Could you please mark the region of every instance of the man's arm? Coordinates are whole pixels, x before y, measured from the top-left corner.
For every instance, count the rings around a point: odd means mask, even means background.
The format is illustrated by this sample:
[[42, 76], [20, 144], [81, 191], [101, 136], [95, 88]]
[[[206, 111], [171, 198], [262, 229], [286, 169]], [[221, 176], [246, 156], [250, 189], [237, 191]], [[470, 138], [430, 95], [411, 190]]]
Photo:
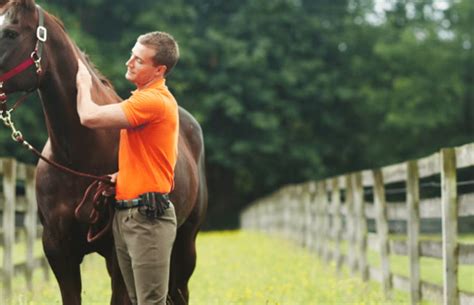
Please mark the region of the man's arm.
[[93, 102], [91, 95], [92, 82], [90, 74], [81, 59], [78, 59], [78, 70], [76, 78], [77, 92], [78, 90], [77, 99], [77, 110], [80, 118], [81, 124], [89, 128], [95, 129], [96, 128], [113, 128], [122, 129], [131, 127], [120, 105], [121, 104], [99, 105]]

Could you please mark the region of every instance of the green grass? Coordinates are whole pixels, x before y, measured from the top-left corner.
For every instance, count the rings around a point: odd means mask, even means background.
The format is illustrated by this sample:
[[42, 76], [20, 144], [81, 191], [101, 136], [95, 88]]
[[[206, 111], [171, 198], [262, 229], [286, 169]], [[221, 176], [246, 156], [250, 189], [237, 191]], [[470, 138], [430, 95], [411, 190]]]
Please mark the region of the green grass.
[[[408, 304], [408, 294], [395, 292], [390, 302], [383, 298], [379, 284], [365, 283], [344, 273], [337, 275], [334, 264], [326, 264], [304, 250], [296, 247], [291, 243], [259, 234], [238, 231], [201, 233], [198, 238], [198, 265], [190, 283], [191, 299], [190, 305], [278, 305], [349, 304], [359, 305], [366, 304]], [[83, 276], [83, 305], [107, 305], [110, 297], [110, 285], [106, 272], [103, 259], [97, 255], [91, 255], [86, 257], [81, 269]], [[15, 277], [14, 290], [14, 300], [9, 305], [46, 305], [61, 304], [59, 291], [53, 275], [49, 281], [44, 281], [43, 275], [39, 270], [35, 274], [35, 286], [32, 292], [25, 291], [25, 283], [21, 276]]]
[[[421, 235], [420, 236], [420, 240], [423, 241], [437, 241], [441, 242], [442, 240], [442, 235], [440, 234], [423, 234]], [[470, 244], [474, 244], [474, 234], [461, 234], [463, 235], [458, 235], [458, 241], [459, 243]], [[407, 240], [407, 236], [402, 234], [390, 234], [390, 239], [397, 240]]]
[[[424, 257], [420, 257], [420, 271], [421, 280], [439, 285], [443, 285], [443, 271], [442, 260], [434, 258]], [[460, 290], [470, 292], [474, 292], [474, 265], [459, 265], [458, 270], [458, 285]], [[392, 273], [409, 277], [409, 258], [406, 256], [390, 255], [390, 268]], [[380, 255], [374, 251], [368, 251], [368, 261], [369, 265], [376, 267], [380, 266]]]
[[242, 232], [219, 232], [202, 235], [199, 239], [199, 253], [205, 253], [206, 259], [200, 259], [196, 273], [191, 282], [192, 305], [249, 304], [277, 304], [282, 305], [305, 304], [408, 304], [407, 294], [395, 293], [391, 301], [385, 300], [381, 293], [380, 285], [372, 283], [368, 284], [362, 282], [357, 278], [351, 278], [345, 273], [337, 275], [334, 264], [325, 264], [303, 249], [298, 248], [288, 242], [254, 233]]
[[[474, 234], [463, 234], [458, 236], [458, 242], [463, 243], [470, 244], [474, 244]], [[440, 239], [438, 240], [441, 240], [441, 236], [439, 236]]]
[[[26, 243], [22, 242], [20, 243], [15, 243], [13, 251], [14, 255], [13, 256], [13, 262], [14, 264], [18, 264], [26, 261]], [[34, 257], [40, 257], [43, 255], [42, 244], [41, 240], [37, 239], [35, 243], [33, 251]], [[3, 247], [0, 247], [0, 262], [3, 262], [3, 258], [4, 252]]]
[[[420, 257], [420, 264], [421, 280], [431, 283], [441, 285], [443, 284], [443, 264], [441, 259], [425, 257]], [[460, 290], [468, 292], [474, 293], [474, 265], [458, 265], [458, 285]], [[409, 277], [409, 256], [394, 255], [390, 255], [390, 269], [393, 274], [401, 275]], [[380, 267], [380, 256], [378, 252], [369, 249], [367, 252], [367, 259], [370, 266], [376, 267]], [[474, 242], [474, 234], [458, 235], [458, 243], [473, 244]], [[441, 241], [441, 235], [421, 235], [419, 240]], [[341, 252], [347, 255], [348, 249], [348, 245], [347, 241], [341, 241]], [[404, 235], [390, 235], [390, 239], [399, 240], [405, 240], [408, 238]], [[335, 249], [335, 243], [330, 241], [330, 245], [332, 249]]]

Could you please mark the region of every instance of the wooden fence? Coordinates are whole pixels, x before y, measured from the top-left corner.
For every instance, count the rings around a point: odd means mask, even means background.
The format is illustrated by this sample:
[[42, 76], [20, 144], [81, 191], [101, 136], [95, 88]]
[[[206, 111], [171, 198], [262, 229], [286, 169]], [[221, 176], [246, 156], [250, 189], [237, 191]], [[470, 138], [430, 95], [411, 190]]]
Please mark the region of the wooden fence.
[[[392, 288], [409, 291], [411, 296], [411, 304], [416, 304], [422, 299], [437, 301], [447, 305], [474, 304], [474, 294], [458, 290], [458, 264], [474, 265], [474, 245], [458, 243], [458, 223], [459, 217], [474, 215], [474, 193], [468, 192], [459, 195], [457, 177], [460, 172], [474, 169], [474, 143], [460, 147], [443, 149], [438, 153], [422, 159], [389, 166], [383, 168], [352, 173], [320, 181], [312, 181], [302, 184], [286, 186], [272, 194], [253, 203], [241, 215], [241, 225], [243, 229], [256, 230], [290, 239], [314, 251], [326, 260], [334, 260], [338, 269], [345, 263], [353, 274], [360, 274], [363, 280], [375, 280], [381, 282], [386, 295], [389, 296]], [[443, 260], [443, 278], [444, 282], [443, 287], [420, 280], [420, 256], [438, 258]], [[426, 218], [440, 218], [442, 222], [442, 242], [432, 241], [420, 241], [420, 222]], [[389, 253], [408, 256], [410, 272], [409, 278], [390, 273]], [[389, 239], [389, 220], [406, 220], [408, 237], [406, 241]], [[401, 189], [404, 202], [389, 202], [387, 198], [394, 186], [405, 186]], [[370, 267], [367, 261], [368, 248], [377, 251], [380, 258], [380, 268]], [[426, 185], [437, 186], [441, 196], [427, 196], [421, 199], [420, 190]], [[375, 220], [376, 235], [368, 232], [368, 219]], [[347, 245], [347, 256], [342, 252]]]
[[[14, 159], [0, 158], [0, 175], [2, 178], [2, 190], [0, 194], [0, 212], [2, 215], [2, 227], [0, 234], [2, 241], [0, 245], [3, 255], [3, 264], [0, 270], [3, 279], [2, 283], [3, 288], [1, 292], [3, 295], [1, 299], [5, 300], [10, 299], [12, 291], [12, 285], [14, 276], [19, 273], [24, 273], [26, 280], [28, 290], [31, 291], [33, 287], [33, 273], [36, 268], [41, 267], [44, 271], [45, 278], [48, 279], [49, 271], [49, 266], [44, 256], [34, 257], [34, 247], [42, 228], [38, 223], [37, 210], [37, 206], [35, 196], [35, 167], [16, 162]], [[14, 255], [19, 255], [14, 249], [20, 240], [25, 246], [25, 262], [14, 264]], [[24, 220], [23, 223], [16, 223], [16, 218]]]

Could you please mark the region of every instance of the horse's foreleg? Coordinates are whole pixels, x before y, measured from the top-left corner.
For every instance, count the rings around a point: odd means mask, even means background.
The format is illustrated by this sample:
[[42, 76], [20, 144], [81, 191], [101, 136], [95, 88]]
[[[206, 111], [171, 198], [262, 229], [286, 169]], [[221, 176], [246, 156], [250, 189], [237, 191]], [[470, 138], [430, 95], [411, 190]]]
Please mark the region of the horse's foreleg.
[[115, 250], [112, 245], [108, 250], [100, 254], [105, 257], [106, 261], [107, 267], [108, 272], [111, 278], [112, 286], [112, 290], [111, 305], [131, 305], [131, 301], [130, 301], [122, 275], [118, 264]]
[[43, 234], [43, 245], [44, 251], [50, 265], [59, 285], [61, 293], [63, 305], [81, 305], [81, 281], [80, 266], [83, 256], [77, 253], [70, 248], [67, 243], [51, 239], [46, 231]]
[[188, 282], [195, 268], [196, 262], [196, 253], [195, 242], [197, 231], [197, 229], [193, 223], [188, 220], [188, 221], [181, 226], [178, 230], [176, 239], [173, 248], [172, 253], [170, 275], [169, 294], [174, 305], [188, 305], [189, 299]]

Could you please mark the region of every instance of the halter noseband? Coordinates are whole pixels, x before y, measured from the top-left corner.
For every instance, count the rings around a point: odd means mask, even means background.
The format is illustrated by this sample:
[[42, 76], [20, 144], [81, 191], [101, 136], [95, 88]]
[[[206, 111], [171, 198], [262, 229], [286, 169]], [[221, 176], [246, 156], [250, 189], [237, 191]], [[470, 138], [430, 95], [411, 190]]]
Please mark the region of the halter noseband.
[[39, 77], [42, 71], [41, 67], [41, 63], [43, 48], [43, 46], [47, 39], [47, 30], [44, 26], [44, 15], [43, 11], [39, 5], [36, 5], [38, 13], [39, 18], [38, 22], [38, 26], [36, 30], [36, 37], [37, 39], [35, 47], [29, 58], [24, 61], [18, 65], [0, 76], [0, 103], [2, 111], [6, 111], [6, 106], [7, 96], [3, 90], [3, 86], [4, 82], [19, 74], [34, 64], [36, 68], [36, 73]]

